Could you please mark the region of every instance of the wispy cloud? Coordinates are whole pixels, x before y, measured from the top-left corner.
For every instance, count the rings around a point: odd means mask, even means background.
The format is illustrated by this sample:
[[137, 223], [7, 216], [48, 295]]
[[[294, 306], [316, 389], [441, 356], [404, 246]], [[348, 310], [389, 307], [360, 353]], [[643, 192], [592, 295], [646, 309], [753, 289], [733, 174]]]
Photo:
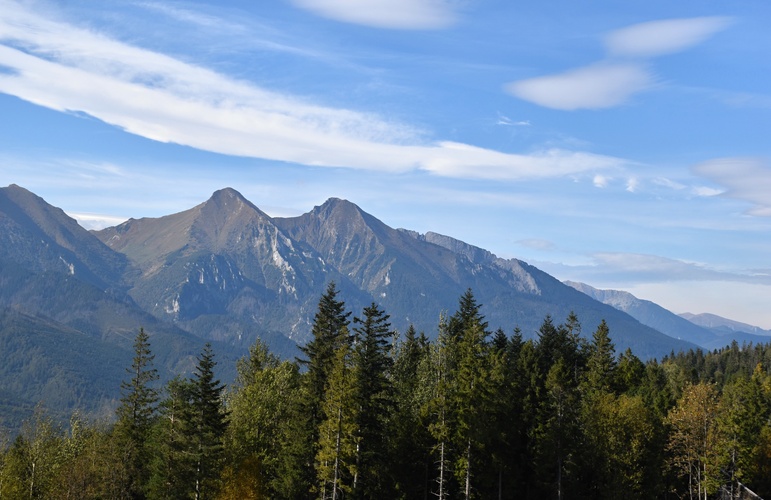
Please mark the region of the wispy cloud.
[[732, 282], [771, 285], [771, 274], [760, 272], [756, 270], [728, 271], [713, 268], [706, 264], [691, 262], [654, 255], [617, 252], [602, 252], [591, 254], [591, 264], [573, 266], [561, 264], [542, 265], [562, 279], [567, 279], [605, 286], [616, 284], [630, 285], [641, 283], [650, 283], [698, 281]]
[[531, 126], [531, 122], [528, 120], [522, 120], [516, 121], [506, 116], [499, 114], [498, 118], [495, 125], [510, 126], [520, 127], [524, 126], [527, 127]]
[[606, 47], [610, 56], [649, 58], [679, 52], [701, 43], [716, 33], [725, 29], [732, 23], [732, 18], [715, 16], [680, 19], [659, 20], [637, 24], [611, 32], [605, 38]]
[[536, 250], [543, 251], [550, 251], [556, 248], [555, 244], [551, 241], [543, 239], [531, 238], [517, 241], [518, 244], [524, 247]]
[[556, 149], [528, 155], [505, 153], [454, 142], [426, 140], [423, 133], [410, 125], [392, 121], [376, 115], [314, 104], [290, 95], [269, 91], [256, 86], [174, 58], [119, 42], [104, 35], [45, 18], [14, 2], [5, 1], [0, 26], [0, 64], [13, 70], [0, 74], [0, 91], [54, 110], [82, 112], [137, 135], [161, 142], [174, 143], [228, 155], [262, 158], [308, 165], [341, 167], [396, 172], [423, 170], [441, 176], [489, 179], [518, 179], [554, 177], [619, 167], [627, 163], [620, 158]]
[[650, 88], [656, 83], [656, 79], [645, 59], [681, 51], [702, 42], [731, 23], [731, 19], [726, 17], [701, 17], [697, 18], [663, 20], [638, 24], [612, 32], [606, 37], [605, 42], [609, 57], [601, 62], [556, 74], [515, 81], [506, 85], [505, 89], [516, 97], [545, 107], [562, 110], [599, 109], [617, 106], [626, 102], [633, 95]]
[[545, 107], [562, 110], [595, 109], [611, 107], [624, 103], [630, 96], [651, 86], [655, 80], [652, 75], [643, 65], [630, 63], [616, 64], [603, 63], [576, 69], [560, 74], [522, 80], [508, 84], [506, 88], [512, 95]]
[[448, 27], [456, 21], [456, 10], [457, 2], [450, 0], [291, 0], [293, 4], [322, 16], [338, 21], [380, 28], [397, 29], [436, 29]]
[[758, 216], [771, 217], [771, 166], [768, 161], [756, 158], [724, 158], [712, 160], [698, 165], [692, 169], [695, 174], [702, 176], [722, 186], [725, 190], [721, 192], [717, 190], [710, 191], [706, 188], [701, 188], [702, 195], [716, 194], [747, 202], [753, 205], [748, 214]]
[[603, 188], [607, 187], [610, 180], [608, 177], [601, 175], [595, 175], [593, 181], [594, 186], [599, 188]]
[[141, 2], [136, 5], [156, 12], [178, 21], [192, 24], [202, 28], [215, 29], [218, 31], [232, 31], [241, 32], [245, 31], [245, 27], [240, 24], [228, 22], [218, 17], [187, 9], [172, 4], [157, 2]]

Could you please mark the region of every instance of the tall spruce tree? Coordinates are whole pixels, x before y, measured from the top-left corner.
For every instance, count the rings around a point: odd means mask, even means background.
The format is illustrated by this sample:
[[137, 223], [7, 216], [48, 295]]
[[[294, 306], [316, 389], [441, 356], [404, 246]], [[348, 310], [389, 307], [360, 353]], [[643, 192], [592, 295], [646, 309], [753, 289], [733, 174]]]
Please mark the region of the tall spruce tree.
[[118, 418], [115, 428], [116, 438], [125, 452], [124, 463], [127, 469], [129, 484], [124, 485], [131, 498], [144, 498], [146, 486], [149, 477], [149, 452], [147, 442], [155, 413], [158, 396], [156, 389], [151, 385], [159, 379], [157, 371], [152, 365], [154, 357], [151, 353], [148, 334], [141, 327], [134, 341], [134, 355], [131, 367], [126, 370], [132, 376], [129, 380], [121, 383], [122, 398], [116, 412]]
[[219, 477], [223, 451], [223, 438], [228, 425], [227, 412], [224, 407], [222, 396], [224, 386], [215, 378], [214, 369], [216, 365], [211, 344], [207, 343], [199, 356], [192, 382], [192, 452], [195, 464], [194, 487], [194, 495], [197, 500], [211, 498], [216, 488], [216, 482]]
[[[324, 413], [323, 404], [329, 378], [335, 364], [335, 356], [341, 346], [351, 342], [348, 329], [350, 312], [346, 310], [344, 301], [338, 299], [339, 292], [334, 281], [329, 283], [319, 302], [312, 328], [312, 339], [300, 349], [305, 358], [297, 358], [297, 362], [307, 370], [302, 376], [304, 397], [298, 412], [302, 421], [297, 433], [297, 441], [294, 447], [296, 454], [293, 460], [299, 465], [306, 464], [299, 469], [304, 475], [298, 479], [309, 490], [315, 482], [318, 475], [316, 459], [319, 445], [319, 429], [322, 423], [327, 417]], [[312, 467], [306, 466], [313, 463]]]
[[354, 331], [355, 359], [358, 370], [357, 384], [358, 422], [357, 475], [354, 494], [358, 498], [383, 498], [389, 496], [388, 486], [393, 483], [386, 454], [382, 452], [387, 449], [387, 424], [394, 409], [394, 393], [392, 383], [393, 358], [389, 355], [395, 333], [390, 329], [389, 316], [373, 302], [370, 306], [364, 308], [362, 318], [354, 318], [355, 327]]
[[402, 340], [396, 344], [393, 377], [396, 404], [394, 416], [391, 420], [389, 433], [391, 437], [389, 449], [394, 476], [395, 487], [401, 496], [407, 499], [424, 499], [427, 495], [427, 474], [432, 461], [430, 456], [431, 436], [421, 416], [421, 408], [429, 391], [430, 380], [424, 377], [425, 373], [421, 368], [426, 362], [429, 352], [429, 342], [424, 333], [418, 335], [411, 324]]
[[191, 380], [177, 376], [166, 384], [166, 397], [160, 402], [159, 409], [160, 417], [156, 422], [152, 431], [152, 446], [153, 452], [150, 465], [151, 471], [149, 486], [149, 497], [155, 499], [191, 498], [193, 491], [195, 464], [194, 460], [192, 435], [194, 430], [193, 405], [194, 386]]
[[472, 292], [469, 288], [460, 299], [458, 309], [449, 321], [449, 380], [451, 391], [450, 405], [453, 424], [451, 436], [453, 447], [457, 452], [454, 458], [456, 479], [464, 492], [463, 496], [467, 499], [473, 495], [481, 481], [476, 477], [493, 471], [488, 453], [484, 451], [489, 443], [491, 426], [494, 419], [493, 396], [494, 386], [499, 383], [503, 372], [494, 369], [497, 362], [488, 341], [487, 323], [480, 311], [482, 306], [477, 302]]
[[354, 481], [358, 471], [357, 464], [357, 453], [360, 441], [358, 415], [360, 408], [357, 399], [359, 372], [352, 347], [347, 344], [342, 344], [335, 353], [335, 362], [330, 375], [322, 404], [326, 417], [321, 423], [319, 430], [319, 442], [317, 454], [317, 491], [321, 499], [340, 500], [354, 493]]
[[586, 387], [590, 392], [595, 391], [612, 392], [616, 385], [616, 358], [614, 346], [610, 338], [609, 329], [605, 321], [603, 319], [594, 334], [589, 350], [589, 354], [587, 362]]

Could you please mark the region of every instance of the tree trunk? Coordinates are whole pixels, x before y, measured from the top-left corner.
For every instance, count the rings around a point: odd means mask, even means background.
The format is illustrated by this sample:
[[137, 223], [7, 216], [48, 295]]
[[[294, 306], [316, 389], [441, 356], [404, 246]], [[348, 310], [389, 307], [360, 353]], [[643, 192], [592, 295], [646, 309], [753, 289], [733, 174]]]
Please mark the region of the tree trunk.
[[338, 422], [336, 440], [336, 447], [334, 467], [333, 483], [332, 500], [337, 500], [337, 488], [339, 477], [339, 461], [341, 441], [342, 413], [342, 405], [338, 410]]
[[471, 439], [469, 436], [467, 443], [467, 449], [466, 454], [467, 462], [467, 466], [465, 482], [465, 499], [468, 500], [470, 499], [470, 494], [471, 490], [470, 481], [471, 473], [470, 475], [471, 467]]

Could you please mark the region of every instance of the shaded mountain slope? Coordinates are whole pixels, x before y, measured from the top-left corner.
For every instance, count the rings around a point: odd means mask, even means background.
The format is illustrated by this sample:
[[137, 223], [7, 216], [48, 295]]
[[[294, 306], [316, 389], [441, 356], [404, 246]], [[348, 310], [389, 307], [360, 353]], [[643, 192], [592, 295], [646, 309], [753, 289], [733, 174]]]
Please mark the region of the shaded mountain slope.
[[35, 272], [51, 271], [71, 275], [82, 281], [104, 288], [121, 286], [125, 275], [129, 274], [128, 261], [124, 255], [111, 251], [60, 209], [50, 205], [41, 198], [18, 186], [12, 185], [0, 190], [0, 246], [3, 250], [1, 257], [9, 265], [14, 264]]
[[[16, 186], [0, 189], [0, 335], [5, 366], [0, 372], [0, 402], [8, 411], [8, 415], [29, 415], [29, 403], [41, 401], [53, 411], [63, 414], [76, 407], [93, 412], [118, 399], [120, 383], [131, 360], [134, 337], [141, 326], [150, 334], [157, 369], [163, 378], [191, 370], [205, 341], [186, 332], [171, 324], [161, 322], [140, 308], [125, 291], [138, 272], [124, 255], [112, 250], [61, 211], [30, 192]], [[237, 354], [227, 346], [218, 346], [224, 358], [234, 359]]]

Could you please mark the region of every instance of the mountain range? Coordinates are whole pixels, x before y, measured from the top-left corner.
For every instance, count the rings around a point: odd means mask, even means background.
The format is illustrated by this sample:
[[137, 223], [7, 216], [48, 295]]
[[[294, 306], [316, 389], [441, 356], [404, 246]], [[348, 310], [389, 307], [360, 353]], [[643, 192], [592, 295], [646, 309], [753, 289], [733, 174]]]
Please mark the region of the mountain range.
[[575, 311], [587, 337], [605, 319], [618, 352], [630, 348], [643, 359], [694, 348], [720, 335], [683, 319], [670, 330], [567, 285], [519, 259], [502, 259], [485, 250], [444, 235], [391, 228], [349, 201], [333, 198], [298, 217], [270, 217], [236, 191], [228, 188], [216, 191], [210, 199], [186, 211], [157, 218], [132, 219], [101, 231], [87, 231], [61, 210], [15, 184], [0, 190], [0, 345], [6, 361], [0, 369], [0, 426], [12, 426], [40, 400], [63, 415], [77, 407], [88, 412], [109, 412], [119, 396], [118, 388], [132, 357], [132, 340], [141, 326], [148, 332], [162, 379], [190, 370], [204, 342], [212, 342], [224, 381], [233, 377], [235, 362], [260, 337], [279, 355], [291, 358], [308, 339], [318, 302], [330, 281], [335, 281], [341, 298], [355, 315], [374, 301], [388, 313], [393, 327], [402, 332], [410, 325], [433, 337], [442, 314], [453, 314], [464, 291], [471, 288], [491, 328], [511, 333], [518, 326], [526, 339], [534, 337], [547, 314], [560, 323]]
[[749, 343], [757, 344], [771, 342], [771, 332], [762, 329], [707, 313], [697, 314], [675, 314], [650, 301], [642, 300], [627, 292], [614, 290], [600, 290], [583, 283], [568, 281], [564, 283], [595, 299], [628, 314], [644, 324], [672, 337], [688, 341], [708, 350], [720, 349], [734, 341], [740, 344]]

